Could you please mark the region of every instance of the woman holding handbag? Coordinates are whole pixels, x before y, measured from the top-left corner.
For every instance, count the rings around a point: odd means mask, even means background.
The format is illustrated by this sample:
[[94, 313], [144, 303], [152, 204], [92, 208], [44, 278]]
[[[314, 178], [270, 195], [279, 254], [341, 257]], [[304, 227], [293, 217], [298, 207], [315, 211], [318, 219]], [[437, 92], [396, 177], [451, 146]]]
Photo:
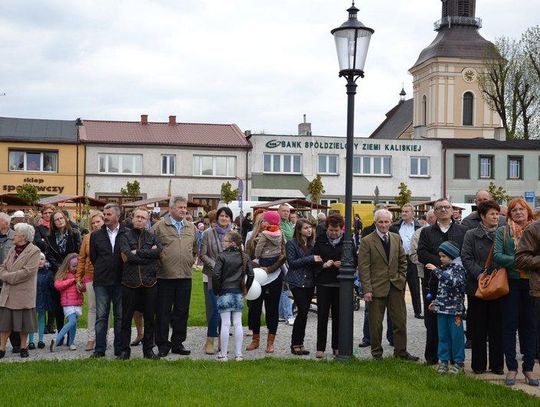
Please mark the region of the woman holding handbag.
[[516, 356], [516, 332], [519, 332], [520, 346], [523, 357], [523, 373], [528, 384], [532, 386], [539, 386], [539, 380], [533, 376], [535, 353], [535, 336], [533, 306], [533, 302], [529, 292], [529, 278], [525, 272], [514, 268], [515, 252], [524, 229], [534, 221], [532, 209], [523, 198], [515, 198], [509, 203], [507, 215], [507, 225], [499, 227], [496, 233], [493, 262], [496, 267], [506, 267], [508, 275], [509, 294], [502, 299], [503, 343], [504, 353], [508, 370], [505, 383], [510, 386], [515, 385], [518, 367]]
[[479, 204], [477, 210], [481, 220], [479, 227], [469, 230], [465, 235], [462, 250], [462, 261], [467, 273], [467, 282], [466, 291], [469, 297], [467, 324], [471, 331], [472, 349], [472, 359], [471, 366], [475, 374], [485, 373], [488, 364], [487, 349], [487, 340], [489, 335], [489, 371], [499, 375], [504, 375], [504, 363], [502, 341], [502, 326], [501, 309], [502, 299], [485, 300], [475, 296], [478, 286], [478, 281], [486, 267], [486, 262], [494, 244], [496, 231], [498, 226], [500, 207], [495, 201], [490, 200]]

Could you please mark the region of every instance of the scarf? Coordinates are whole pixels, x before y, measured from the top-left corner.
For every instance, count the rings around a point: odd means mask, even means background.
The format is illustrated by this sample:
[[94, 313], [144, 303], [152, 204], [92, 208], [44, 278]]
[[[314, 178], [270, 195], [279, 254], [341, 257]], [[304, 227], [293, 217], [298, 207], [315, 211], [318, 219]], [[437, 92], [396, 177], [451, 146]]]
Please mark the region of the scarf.
[[55, 232], [56, 242], [59, 249], [61, 253], [65, 253], [67, 244], [68, 234], [67, 230], [63, 232], [65, 233], [61, 233], [57, 231]]
[[21, 246], [16, 245], [15, 248], [15, 258], [16, 260], [19, 256], [29, 244], [29, 242], [27, 242], [27, 243]]
[[328, 240], [330, 244], [334, 247], [339, 244], [342, 239], [343, 235], [336, 239], [332, 239], [327, 235]]
[[494, 240], [495, 236], [495, 233], [498, 227], [498, 225], [492, 228], [488, 228], [487, 226], [482, 223], [480, 223], [480, 225], [482, 229], [491, 240]]
[[215, 225], [214, 229], [217, 234], [219, 240], [221, 245], [223, 244], [223, 240], [225, 235], [231, 231], [233, 227], [233, 225], [232, 223], [225, 227], [224, 227], [218, 224]]
[[47, 221], [42, 218], [41, 220], [40, 218], [39, 225], [43, 225], [44, 226], [49, 230], [50, 230], [50, 221]]
[[527, 226], [533, 222], [533, 220], [527, 220], [525, 224], [522, 226], [518, 225], [517, 223], [510, 219], [508, 219], [507, 221], [508, 227], [509, 225], [511, 235], [513, 239], [516, 250], [517, 248], [520, 240], [522, 236], [524, 230]]

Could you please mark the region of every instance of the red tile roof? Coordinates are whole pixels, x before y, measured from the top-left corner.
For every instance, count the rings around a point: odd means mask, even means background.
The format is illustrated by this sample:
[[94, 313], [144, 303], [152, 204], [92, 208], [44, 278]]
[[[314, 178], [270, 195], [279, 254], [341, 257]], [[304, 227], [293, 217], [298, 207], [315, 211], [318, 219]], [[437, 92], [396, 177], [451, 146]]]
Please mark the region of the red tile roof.
[[171, 126], [169, 123], [153, 122], [144, 125], [139, 122], [84, 120], [79, 137], [83, 143], [134, 144], [165, 145], [210, 147], [251, 148], [251, 144], [236, 124], [210, 124], [188, 123], [177, 123]]

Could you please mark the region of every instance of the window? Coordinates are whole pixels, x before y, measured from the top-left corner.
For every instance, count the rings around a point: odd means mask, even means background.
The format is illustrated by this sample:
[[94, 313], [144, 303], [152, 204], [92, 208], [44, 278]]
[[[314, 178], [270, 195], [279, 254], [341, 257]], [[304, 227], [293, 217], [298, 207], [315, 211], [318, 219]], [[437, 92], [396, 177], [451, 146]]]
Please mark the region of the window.
[[142, 174], [142, 155], [134, 154], [117, 154], [104, 153], [98, 154], [99, 168], [99, 173], [116, 174], [129, 174], [138, 175]]
[[236, 177], [236, 157], [226, 156], [193, 156], [193, 176], [226, 177]]
[[264, 172], [277, 173], [286, 173], [301, 174], [301, 155], [291, 154], [264, 154]]
[[463, 96], [463, 125], [466, 126], [466, 125], [471, 126], [473, 125], [473, 109], [474, 97], [472, 93], [470, 92], [466, 92]]
[[523, 157], [521, 156], [509, 156], [508, 159], [508, 179], [522, 179], [522, 173]]
[[323, 174], [338, 174], [338, 155], [319, 155], [318, 160], [318, 173]]
[[470, 8], [469, 10], [470, 4], [470, 0], [458, 0], [458, 16], [461, 16], [466, 17], [470, 16]]
[[353, 161], [353, 173], [356, 175], [385, 176], [391, 176], [391, 156], [354, 156]]
[[463, 155], [455, 154], [454, 157], [454, 179], [470, 179], [470, 155]]
[[18, 171], [41, 172], [57, 172], [58, 155], [58, 151], [32, 151], [10, 150], [9, 153], [9, 171]]
[[429, 158], [425, 157], [411, 157], [410, 162], [410, 177], [429, 177]]
[[493, 179], [493, 163], [494, 157], [492, 156], [484, 156], [480, 155], [479, 158], [479, 178], [482, 179]]
[[161, 174], [164, 175], [175, 175], [175, 155], [162, 155], [161, 158]]

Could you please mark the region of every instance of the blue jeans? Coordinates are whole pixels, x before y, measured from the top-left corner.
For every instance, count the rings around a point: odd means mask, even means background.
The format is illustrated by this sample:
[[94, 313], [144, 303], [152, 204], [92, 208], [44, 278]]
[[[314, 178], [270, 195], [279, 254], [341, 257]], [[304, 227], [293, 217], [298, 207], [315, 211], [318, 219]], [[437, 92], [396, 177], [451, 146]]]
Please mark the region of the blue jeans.
[[292, 303], [292, 302], [288, 296], [288, 292], [289, 291], [284, 288], [283, 288], [280, 295], [279, 310], [279, 317], [286, 320], [293, 318]]
[[[44, 336], [46, 315], [47, 311], [37, 311], [38, 331], [39, 338], [39, 342], [43, 342]], [[34, 341], [34, 332], [30, 332], [32, 333], [29, 333], [29, 343], [33, 343]]]
[[218, 327], [220, 323], [220, 316], [217, 307], [217, 297], [212, 289], [208, 289], [207, 292], [208, 296], [211, 306], [209, 310], [208, 324], [207, 333], [207, 337], [218, 337]]
[[69, 332], [67, 345], [70, 346], [74, 343], [76, 334], [77, 324], [78, 315], [76, 313], [72, 313], [67, 316], [68, 323], [64, 324], [61, 330], [57, 334], [55, 342], [57, 346], [58, 346], [65, 335]]
[[457, 316], [437, 313], [438, 342], [438, 357], [441, 363], [447, 363], [451, 360], [453, 360], [455, 364], [463, 365], [465, 357], [464, 344], [464, 336], [463, 321], [461, 318], [459, 324], [456, 323], [456, 317]]
[[107, 334], [109, 323], [109, 317], [111, 302], [113, 306], [114, 322], [114, 351], [117, 356], [121, 351], [121, 336], [122, 294], [121, 285], [112, 285], [110, 286], [94, 286], [96, 301], [96, 323], [95, 327], [96, 333], [95, 353], [105, 353], [107, 346]]
[[508, 370], [514, 371], [518, 371], [518, 363], [516, 359], [516, 331], [518, 331], [523, 355], [523, 372], [529, 372], [533, 371], [536, 352], [536, 343], [533, 299], [529, 293], [529, 281], [526, 279], [509, 279], [509, 286], [510, 290], [508, 295], [502, 298], [502, 306], [504, 310], [502, 314], [503, 326], [503, 347]]

